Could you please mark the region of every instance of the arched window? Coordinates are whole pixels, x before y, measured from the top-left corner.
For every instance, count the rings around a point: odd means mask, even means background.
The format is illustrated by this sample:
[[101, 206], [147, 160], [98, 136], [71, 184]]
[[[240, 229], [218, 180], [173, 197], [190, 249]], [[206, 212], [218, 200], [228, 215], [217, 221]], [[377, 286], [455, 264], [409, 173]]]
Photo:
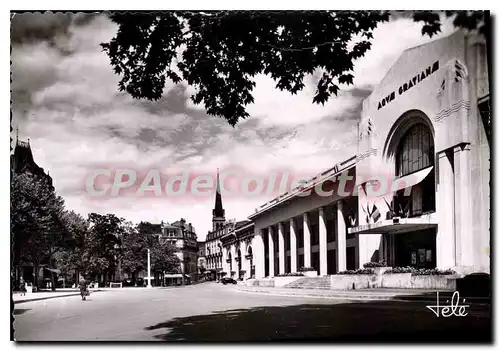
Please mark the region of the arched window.
[[396, 155], [396, 176], [404, 176], [434, 165], [434, 146], [432, 133], [427, 126], [422, 123], [418, 123], [411, 127], [405, 134], [401, 140]]
[[[416, 123], [405, 132], [399, 142], [396, 149], [396, 176], [401, 177], [409, 175], [430, 167], [434, 165], [434, 141], [432, 133], [429, 127], [423, 123]], [[418, 183], [412, 186], [410, 196], [404, 196], [404, 190], [399, 191], [396, 196], [396, 209], [404, 216], [412, 217], [435, 211], [435, 170], [432, 168], [428, 175]]]

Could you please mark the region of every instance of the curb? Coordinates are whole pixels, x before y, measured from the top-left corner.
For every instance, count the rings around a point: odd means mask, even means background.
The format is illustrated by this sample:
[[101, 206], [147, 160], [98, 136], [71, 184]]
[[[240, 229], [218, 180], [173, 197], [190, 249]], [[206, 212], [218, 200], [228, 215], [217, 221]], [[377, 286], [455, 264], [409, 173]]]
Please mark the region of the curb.
[[283, 296], [303, 298], [303, 297], [312, 298], [328, 299], [343, 300], [353, 300], [357, 301], [362, 300], [366, 301], [369, 300], [376, 300], [381, 301], [394, 300], [394, 296], [375, 296], [359, 295], [355, 296], [333, 295], [321, 295], [317, 294], [297, 293], [277, 292], [261, 290], [249, 290], [238, 288], [234, 289], [240, 292], [259, 294], [278, 296]]
[[[14, 299], [14, 305], [19, 304], [29, 302], [45, 300], [50, 299], [60, 298], [74, 296], [80, 296], [80, 295], [79, 291], [78, 293], [74, 293], [63, 295], [48, 296], [42, 297], [37, 297], [26, 299], [15, 301]], [[91, 294], [97, 292], [101, 292], [104, 290], [94, 290], [96, 291], [91, 291]]]
[[[436, 303], [435, 299], [410, 295], [407, 296], [399, 294], [389, 295], [345, 295], [341, 294], [335, 295], [330, 295], [312, 294], [296, 292], [282, 292], [284, 291], [277, 292], [270, 290], [257, 290], [235, 287], [235, 290], [240, 292], [270, 295], [277, 296], [300, 297], [314, 298], [333, 299], [360, 301], [360, 300], [367, 301], [388, 301], [413, 302]], [[478, 305], [486, 305], [490, 304], [490, 300], [479, 298], [467, 298], [468, 301]]]

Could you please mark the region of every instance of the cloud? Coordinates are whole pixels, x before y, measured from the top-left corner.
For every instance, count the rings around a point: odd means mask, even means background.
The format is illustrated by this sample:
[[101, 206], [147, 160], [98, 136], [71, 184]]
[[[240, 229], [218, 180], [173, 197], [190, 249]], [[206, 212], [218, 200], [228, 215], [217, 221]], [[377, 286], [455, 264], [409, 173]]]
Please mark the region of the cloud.
[[354, 83], [356, 86], [369, 85], [377, 85], [382, 79], [404, 50], [450, 35], [454, 30], [452, 19], [448, 19], [442, 16], [442, 28], [441, 32], [431, 38], [422, 35], [421, 31], [423, 24], [414, 22], [412, 18], [408, 18], [409, 14], [406, 12], [401, 12], [391, 21], [378, 26], [373, 33], [374, 36], [372, 48], [361, 58], [355, 62], [355, 76]]
[[[133, 221], [173, 221], [183, 216], [197, 228], [199, 240], [203, 240], [211, 225], [211, 210], [214, 204], [213, 197], [198, 199], [135, 198], [127, 197], [96, 200], [83, 195], [85, 177], [96, 167], [121, 165], [136, 169], [184, 170], [213, 175], [217, 168], [239, 167], [256, 174], [265, 174], [279, 169], [312, 175], [356, 154], [357, 127], [362, 103], [404, 49], [430, 40], [420, 35], [420, 27], [404, 17], [380, 26], [376, 31], [372, 50], [356, 63], [355, 86], [343, 87], [340, 93], [323, 106], [312, 103], [317, 75], [308, 76], [305, 90], [296, 95], [277, 90], [272, 79], [259, 75], [254, 93], [255, 103], [247, 107], [251, 117], [233, 128], [223, 119], [207, 115], [203, 107], [190, 102], [191, 87], [169, 84], [162, 99], [155, 102], [136, 100], [117, 90], [118, 80], [99, 44], [108, 41], [116, 34], [117, 28], [105, 15], [83, 15], [39, 14], [15, 17], [12, 26], [12, 106], [14, 125], [18, 125], [21, 140], [30, 138], [35, 160], [42, 167], [49, 170], [58, 192], [65, 198], [68, 208], [86, 214], [90, 212], [113, 213]], [[253, 198], [230, 197], [222, 199], [228, 218], [244, 219], [269, 198], [261, 197]]]

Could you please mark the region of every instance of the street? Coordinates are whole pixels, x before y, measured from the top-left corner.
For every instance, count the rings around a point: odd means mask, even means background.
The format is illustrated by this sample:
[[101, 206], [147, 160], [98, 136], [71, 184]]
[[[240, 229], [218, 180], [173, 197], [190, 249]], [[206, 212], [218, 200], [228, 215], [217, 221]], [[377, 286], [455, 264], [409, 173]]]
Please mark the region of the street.
[[357, 302], [327, 299], [277, 296], [242, 292], [235, 290], [234, 286], [209, 282], [196, 285], [167, 288], [139, 289], [128, 288], [92, 293], [86, 302], [75, 296], [17, 304], [15, 310], [15, 340], [20, 341], [196, 341], [216, 342], [227, 341], [336, 341], [367, 342], [374, 341], [417, 342], [444, 341], [448, 342], [491, 341], [491, 320], [488, 306], [470, 306], [465, 317], [437, 317], [420, 302], [385, 301]]

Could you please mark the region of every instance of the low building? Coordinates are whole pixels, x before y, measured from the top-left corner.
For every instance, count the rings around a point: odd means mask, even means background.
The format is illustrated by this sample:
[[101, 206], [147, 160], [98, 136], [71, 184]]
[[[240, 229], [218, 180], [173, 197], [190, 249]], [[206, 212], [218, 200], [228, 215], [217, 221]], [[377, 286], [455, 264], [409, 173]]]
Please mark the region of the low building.
[[[180, 265], [176, 271], [168, 272], [151, 272], [154, 279], [153, 282], [154, 285], [171, 285], [188, 284], [198, 280], [198, 247], [197, 236], [194, 228], [191, 223], [187, 223], [185, 219], [181, 219], [170, 224], [162, 221], [160, 224], [152, 224], [151, 229], [154, 236], [158, 237], [158, 240], [163, 243], [170, 243], [178, 249], [176, 254], [180, 261]], [[142, 270], [134, 273], [134, 278], [146, 279], [147, 275], [147, 270]], [[132, 275], [124, 272], [124, 279], [131, 279]]]
[[249, 218], [254, 224], [253, 252], [257, 278], [298, 271], [301, 267], [315, 270], [322, 276], [360, 267], [371, 261], [384, 261], [390, 266], [412, 266], [416, 268], [452, 269], [463, 275], [475, 272], [490, 272], [490, 107], [486, 48], [483, 36], [458, 31], [449, 36], [405, 51], [363, 104], [357, 149], [353, 150], [353, 156], [318, 175], [299, 187], [274, 199], [256, 210]]
[[178, 248], [177, 255], [180, 261], [180, 272], [188, 280], [184, 283], [189, 283], [198, 280], [198, 253], [197, 236], [194, 228], [191, 223], [186, 223], [185, 219], [180, 220], [169, 224], [163, 224], [163, 233], [162, 240], [169, 242]]
[[251, 244], [254, 236], [254, 224], [248, 220], [236, 222], [234, 228], [221, 237], [221, 241], [223, 250], [223, 258], [222, 262], [224, 275], [235, 279], [243, 280], [255, 277], [255, 268], [253, 260], [253, 253]]

